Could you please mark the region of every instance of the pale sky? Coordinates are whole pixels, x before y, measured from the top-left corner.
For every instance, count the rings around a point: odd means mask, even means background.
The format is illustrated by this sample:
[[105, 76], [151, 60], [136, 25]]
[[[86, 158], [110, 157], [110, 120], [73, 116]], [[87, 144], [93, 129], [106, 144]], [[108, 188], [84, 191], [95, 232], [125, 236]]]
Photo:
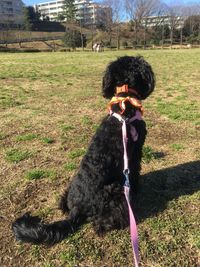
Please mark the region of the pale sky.
[[[200, 0], [181, 0], [183, 1], [177, 0], [179, 1], [175, 0], [176, 1], [168, 0], [163, 0], [163, 2], [168, 3], [172, 3], [176, 2], [188, 4], [186, 3], [200, 3]], [[33, 5], [39, 3], [51, 1], [52, 0], [21, 0], [23, 1], [25, 5]], [[93, 1], [96, 2], [103, 2], [100, 0], [95, 0], [97, 1]]]

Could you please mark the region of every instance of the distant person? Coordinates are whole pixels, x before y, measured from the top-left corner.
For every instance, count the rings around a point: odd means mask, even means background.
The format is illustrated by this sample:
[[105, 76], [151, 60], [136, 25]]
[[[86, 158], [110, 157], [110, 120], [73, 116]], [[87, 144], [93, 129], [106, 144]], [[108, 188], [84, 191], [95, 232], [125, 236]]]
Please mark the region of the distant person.
[[95, 43], [92, 48], [94, 49], [92, 50], [96, 52], [98, 44], [96, 43]]

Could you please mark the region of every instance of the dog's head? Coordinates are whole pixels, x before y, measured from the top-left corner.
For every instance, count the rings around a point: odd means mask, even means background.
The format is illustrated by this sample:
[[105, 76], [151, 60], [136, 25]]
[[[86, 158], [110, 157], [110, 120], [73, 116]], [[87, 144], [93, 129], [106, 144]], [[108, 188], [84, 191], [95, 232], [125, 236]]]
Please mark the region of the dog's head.
[[106, 70], [103, 79], [102, 90], [104, 98], [111, 98], [115, 95], [116, 91], [116, 87], [122, 86], [126, 84], [129, 88], [133, 88], [137, 93], [141, 100], [147, 98], [151, 94], [154, 89], [155, 85], [155, 77], [152, 69], [150, 65], [140, 56], [135, 57], [131, 56], [126, 56], [118, 58], [116, 61], [111, 62], [108, 66]]

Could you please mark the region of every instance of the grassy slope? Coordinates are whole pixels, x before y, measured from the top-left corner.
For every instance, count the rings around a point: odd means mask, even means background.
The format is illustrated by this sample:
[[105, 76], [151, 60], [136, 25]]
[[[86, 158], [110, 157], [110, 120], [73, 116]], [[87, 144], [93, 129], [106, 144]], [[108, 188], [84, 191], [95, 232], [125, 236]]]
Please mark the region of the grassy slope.
[[[39, 266], [43, 267], [72, 266], [108, 266], [133, 266], [128, 229], [123, 231], [114, 231], [101, 238], [95, 235], [90, 225], [86, 225], [78, 233], [52, 248], [24, 245], [14, 241], [10, 227], [11, 222], [19, 215], [28, 210], [43, 217], [45, 221], [56, 220], [63, 217], [57, 209], [58, 197], [70, 180], [87, 148], [89, 140], [106, 112], [107, 102], [102, 99], [100, 91], [103, 72], [107, 63], [118, 56], [126, 54], [130, 55], [137, 54], [133, 51], [119, 52], [106, 52], [102, 54], [82, 53], [0, 54], [0, 109], [1, 113], [0, 128], [0, 199], [1, 203], [0, 224], [0, 234], [1, 266]], [[200, 91], [199, 71], [200, 67], [200, 50], [177, 51], [139, 51], [152, 65], [157, 77], [157, 86], [155, 92], [144, 104], [146, 110], [145, 115], [149, 131], [145, 149], [141, 182], [141, 190], [135, 203], [138, 222], [141, 256], [141, 266], [185, 266], [200, 266], [199, 208], [200, 188], [200, 159], [199, 140], [200, 115], [199, 111]]]

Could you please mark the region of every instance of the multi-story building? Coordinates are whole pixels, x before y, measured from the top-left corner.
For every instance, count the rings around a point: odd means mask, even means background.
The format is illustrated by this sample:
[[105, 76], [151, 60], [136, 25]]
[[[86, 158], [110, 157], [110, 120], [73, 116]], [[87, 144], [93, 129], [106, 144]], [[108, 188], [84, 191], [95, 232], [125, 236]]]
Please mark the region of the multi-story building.
[[[105, 5], [94, 3], [92, 2], [94, 1], [86, 0], [75, 0], [75, 6], [77, 10], [76, 16], [77, 20], [81, 21], [83, 25], [95, 25], [104, 24], [107, 19], [108, 16], [111, 16], [111, 8]], [[62, 0], [54, 0], [49, 2], [39, 3], [33, 7], [40, 13], [42, 17], [48, 17], [51, 21], [55, 21], [57, 20], [59, 15], [63, 12], [63, 7], [64, 1]]]
[[163, 16], [153, 16], [147, 17], [142, 19], [142, 23], [143, 27], [145, 25], [149, 28], [161, 25], [169, 25], [167, 26], [172, 27], [177, 29], [181, 29], [183, 27], [186, 17], [180, 16], [174, 16], [167, 15]]
[[0, 0], [0, 27], [4, 27], [7, 25], [12, 26], [10, 27], [16, 26], [14, 27], [19, 26], [23, 24], [23, 9], [24, 5], [22, 1], [23, 0]]
[[75, 2], [77, 10], [77, 20], [81, 21], [84, 25], [89, 25], [93, 24], [94, 25], [98, 25], [105, 24], [105, 21], [111, 18], [112, 14], [112, 11], [110, 7], [106, 5], [94, 3], [92, 1], [86, 0], [80, 0]]

